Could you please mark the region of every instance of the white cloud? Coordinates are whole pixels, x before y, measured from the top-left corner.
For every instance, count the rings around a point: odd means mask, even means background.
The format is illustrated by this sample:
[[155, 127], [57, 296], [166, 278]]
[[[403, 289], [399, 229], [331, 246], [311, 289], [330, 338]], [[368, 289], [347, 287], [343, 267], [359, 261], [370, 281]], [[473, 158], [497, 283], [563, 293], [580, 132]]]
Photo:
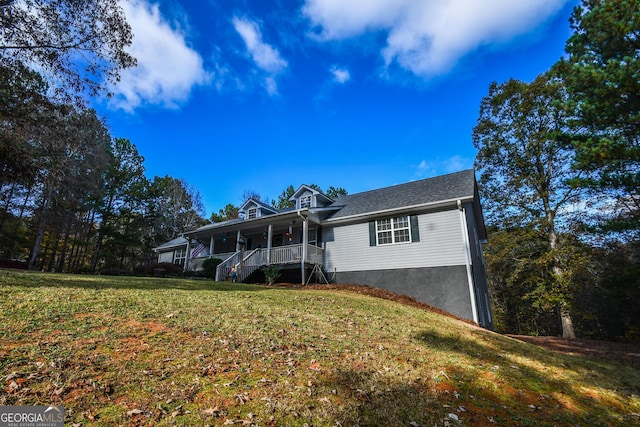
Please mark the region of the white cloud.
[[532, 30], [558, 11], [568, 0], [389, 0], [307, 0], [302, 11], [311, 21], [315, 37], [321, 41], [340, 40], [358, 36], [370, 31], [385, 31], [387, 35], [386, 45], [380, 52], [387, 66], [394, 62], [421, 77], [431, 77], [448, 71], [465, 55], [481, 46], [502, 43]]
[[276, 95], [278, 92], [275, 76], [283, 71], [287, 68], [288, 64], [280, 55], [279, 51], [262, 40], [262, 33], [257, 23], [246, 18], [242, 18], [234, 17], [232, 22], [235, 29], [244, 41], [247, 51], [256, 65], [265, 75], [263, 84], [265, 88], [270, 95]]
[[340, 68], [336, 66], [332, 66], [334, 67], [331, 67], [330, 71], [333, 76], [333, 81], [341, 84], [345, 83], [351, 79], [351, 76], [349, 70], [344, 68]]
[[415, 168], [415, 175], [421, 178], [456, 172], [463, 170], [469, 169], [473, 167], [473, 159], [469, 159], [462, 156], [457, 155], [444, 159], [437, 159], [429, 161], [423, 159]]
[[130, 111], [143, 104], [152, 104], [175, 109], [178, 104], [187, 100], [194, 86], [207, 83], [209, 77], [203, 66], [203, 61], [199, 54], [187, 45], [184, 34], [172, 28], [160, 14], [158, 5], [148, 3], [144, 0], [135, 0], [121, 3], [134, 35], [133, 43], [128, 50], [138, 61], [137, 67], [123, 71], [121, 81], [111, 89], [114, 94], [110, 106]]

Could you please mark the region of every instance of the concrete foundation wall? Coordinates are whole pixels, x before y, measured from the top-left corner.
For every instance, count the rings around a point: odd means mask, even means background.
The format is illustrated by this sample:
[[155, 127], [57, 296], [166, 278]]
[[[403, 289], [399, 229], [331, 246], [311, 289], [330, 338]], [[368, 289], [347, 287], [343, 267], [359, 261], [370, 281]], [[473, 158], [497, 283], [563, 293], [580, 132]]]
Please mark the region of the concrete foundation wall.
[[388, 270], [379, 270], [340, 272], [336, 273], [335, 282], [369, 285], [412, 297], [419, 301], [424, 302], [463, 318], [473, 320], [473, 316], [466, 270], [466, 266], [452, 266], [421, 268], [411, 268]]

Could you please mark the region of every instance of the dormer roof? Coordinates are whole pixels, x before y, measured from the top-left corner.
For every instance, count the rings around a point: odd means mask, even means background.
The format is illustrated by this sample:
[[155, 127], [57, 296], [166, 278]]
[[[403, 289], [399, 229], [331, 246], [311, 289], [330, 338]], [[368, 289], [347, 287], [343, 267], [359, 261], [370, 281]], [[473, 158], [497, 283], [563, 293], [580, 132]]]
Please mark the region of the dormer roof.
[[244, 203], [239, 209], [239, 211], [245, 211], [253, 205], [274, 214], [279, 212], [277, 209], [257, 199], [252, 198], [248, 198]]
[[311, 192], [314, 197], [315, 197], [316, 201], [316, 206], [325, 206], [332, 203], [334, 201], [327, 196], [313, 188], [307, 185], [303, 184], [297, 189], [289, 199], [291, 201], [296, 201], [306, 193]]

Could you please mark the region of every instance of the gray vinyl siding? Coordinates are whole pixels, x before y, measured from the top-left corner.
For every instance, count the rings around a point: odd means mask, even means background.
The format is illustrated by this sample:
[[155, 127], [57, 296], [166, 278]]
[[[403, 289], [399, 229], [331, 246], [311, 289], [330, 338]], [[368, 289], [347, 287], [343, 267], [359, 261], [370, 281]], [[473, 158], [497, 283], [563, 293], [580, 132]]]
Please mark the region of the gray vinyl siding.
[[462, 239], [460, 216], [458, 210], [451, 210], [418, 215], [418, 225], [420, 238], [419, 242], [386, 245], [370, 246], [368, 222], [325, 228], [323, 239], [325, 243], [326, 255], [325, 266], [328, 271], [357, 271], [465, 265], [464, 245]]
[[173, 261], [173, 256], [174, 252], [173, 251], [171, 252], [163, 252], [159, 254], [158, 259], [158, 263], [172, 263]]

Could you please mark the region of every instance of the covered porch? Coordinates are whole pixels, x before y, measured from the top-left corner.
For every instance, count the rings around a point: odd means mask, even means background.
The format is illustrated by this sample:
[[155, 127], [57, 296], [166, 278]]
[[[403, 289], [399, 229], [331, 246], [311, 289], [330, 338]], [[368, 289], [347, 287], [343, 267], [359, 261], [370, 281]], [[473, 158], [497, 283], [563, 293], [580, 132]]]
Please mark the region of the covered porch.
[[240, 219], [207, 225], [184, 235], [188, 240], [186, 254], [197, 253], [185, 261], [185, 270], [201, 271], [203, 262], [209, 258], [217, 258], [223, 261], [217, 268], [215, 280], [224, 280], [228, 277], [231, 267], [235, 265], [239, 281], [243, 281], [262, 266], [275, 265], [290, 267], [299, 264], [302, 277], [302, 283], [306, 283], [307, 270], [308, 266], [324, 265], [324, 251], [321, 247], [321, 230], [317, 222], [313, 221], [308, 214], [308, 210], [304, 209], [249, 219]]

